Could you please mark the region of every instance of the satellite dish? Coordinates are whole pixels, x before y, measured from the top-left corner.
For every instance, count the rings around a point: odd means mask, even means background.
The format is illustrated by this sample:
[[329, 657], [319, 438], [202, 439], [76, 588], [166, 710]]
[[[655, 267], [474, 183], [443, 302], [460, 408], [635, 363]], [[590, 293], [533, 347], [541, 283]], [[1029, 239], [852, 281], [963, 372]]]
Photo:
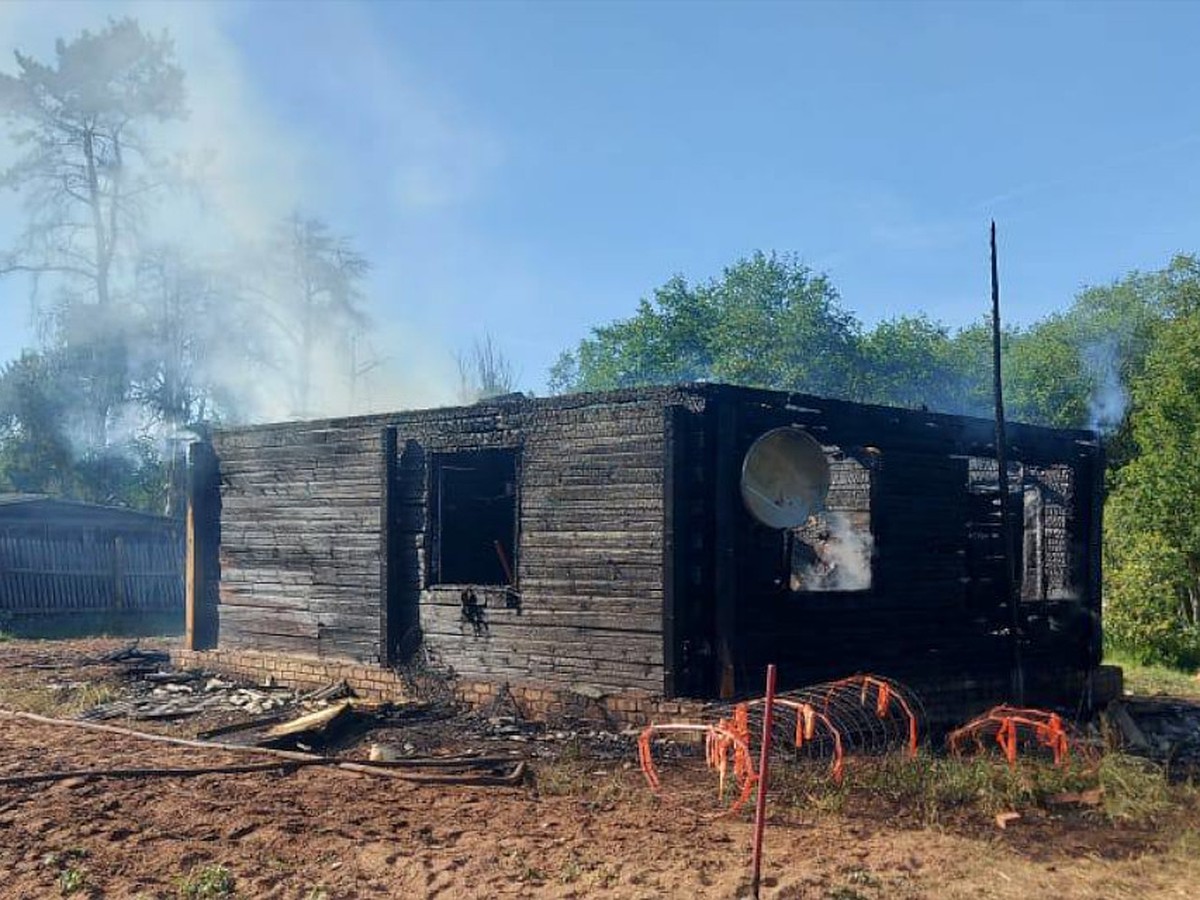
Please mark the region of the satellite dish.
[[811, 515], [822, 510], [830, 485], [830, 468], [822, 446], [802, 428], [790, 426], [771, 430], [757, 439], [747, 452], [743, 463], [741, 479], [741, 493], [749, 512], [760, 522], [770, 527], [784, 529], [802, 526]]

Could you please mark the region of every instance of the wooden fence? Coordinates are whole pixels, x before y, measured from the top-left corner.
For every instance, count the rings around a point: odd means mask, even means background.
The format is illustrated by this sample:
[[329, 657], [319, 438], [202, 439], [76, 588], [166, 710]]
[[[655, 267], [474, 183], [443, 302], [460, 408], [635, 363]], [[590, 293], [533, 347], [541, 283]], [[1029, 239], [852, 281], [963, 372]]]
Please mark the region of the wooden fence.
[[156, 529], [127, 530], [112, 528], [76, 527], [64, 528], [24, 522], [0, 527], [0, 614], [5, 618], [80, 613], [176, 613], [183, 614], [183, 541], [180, 529], [171, 525]]

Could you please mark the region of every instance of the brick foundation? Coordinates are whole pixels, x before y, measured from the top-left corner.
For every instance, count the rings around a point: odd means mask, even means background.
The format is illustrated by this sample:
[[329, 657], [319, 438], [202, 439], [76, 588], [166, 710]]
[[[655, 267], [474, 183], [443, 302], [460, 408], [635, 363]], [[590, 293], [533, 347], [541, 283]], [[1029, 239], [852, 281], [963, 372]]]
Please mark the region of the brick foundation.
[[[537, 683], [500, 683], [454, 679], [449, 683], [457, 700], [474, 709], [494, 709], [502, 715], [510, 710], [528, 720], [552, 722], [566, 716], [592, 720], [608, 726], [627, 726], [669, 721], [679, 718], [694, 720], [702, 716], [706, 704], [698, 701], [670, 700], [643, 692], [628, 692], [598, 696], [553, 688]], [[399, 673], [390, 669], [359, 663], [239, 650], [196, 651], [172, 649], [172, 661], [179, 669], [201, 668], [259, 684], [269, 682], [301, 689], [317, 688], [343, 679], [358, 696], [380, 701], [399, 701], [410, 698], [411, 694]]]
[[[515, 713], [528, 720], [553, 722], [564, 717], [592, 720], [609, 727], [632, 726], [676, 720], [705, 721], [708, 704], [693, 700], [668, 700], [652, 694], [633, 691], [599, 696], [549, 687], [540, 683], [501, 683], [452, 679], [449, 683], [457, 700], [470, 708]], [[344, 679], [357, 695], [373, 700], [398, 701], [411, 698], [403, 678], [394, 670], [368, 664], [240, 650], [195, 651], [172, 649], [173, 663], [180, 668], [202, 668], [260, 684], [271, 680], [280, 685], [310, 690]], [[980, 682], [960, 680], [918, 687], [929, 725], [957, 725], [986, 708], [1007, 690], [1006, 681]], [[1089, 692], [1094, 709], [1121, 695], [1121, 669], [1103, 665], [1093, 673], [1091, 689], [1087, 692], [1082, 672], [1060, 681], [1047, 682], [1031, 675], [1028, 686], [1030, 705], [1075, 705]]]

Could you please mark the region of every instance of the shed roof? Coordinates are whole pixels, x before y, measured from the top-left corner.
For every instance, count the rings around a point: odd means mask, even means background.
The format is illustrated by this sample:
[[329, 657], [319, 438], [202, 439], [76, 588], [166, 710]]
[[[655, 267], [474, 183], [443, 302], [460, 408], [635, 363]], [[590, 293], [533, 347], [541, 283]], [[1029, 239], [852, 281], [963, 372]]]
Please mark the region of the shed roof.
[[141, 511], [65, 499], [42, 494], [16, 493], [0, 493], [0, 524], [14, 524], [23, 523], [62, 526], [85, 526], [143, 530], [156, 530], [177, 524], [173, 519]]

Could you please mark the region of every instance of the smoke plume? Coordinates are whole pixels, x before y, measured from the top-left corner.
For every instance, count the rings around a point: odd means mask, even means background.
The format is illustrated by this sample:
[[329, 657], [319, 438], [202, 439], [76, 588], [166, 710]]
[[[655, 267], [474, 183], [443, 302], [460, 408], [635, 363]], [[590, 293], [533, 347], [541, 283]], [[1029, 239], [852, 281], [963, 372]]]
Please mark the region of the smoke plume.
[[1115, 335], [1085, 346], [1080, 353], [1084, 368], [1092, 382], [1092, 390], [1089, 399], [1089, 428], [1103, 435], [1111, 434], [1124, 419], [1129, 399], [1120, 371], [1120, 349]]

